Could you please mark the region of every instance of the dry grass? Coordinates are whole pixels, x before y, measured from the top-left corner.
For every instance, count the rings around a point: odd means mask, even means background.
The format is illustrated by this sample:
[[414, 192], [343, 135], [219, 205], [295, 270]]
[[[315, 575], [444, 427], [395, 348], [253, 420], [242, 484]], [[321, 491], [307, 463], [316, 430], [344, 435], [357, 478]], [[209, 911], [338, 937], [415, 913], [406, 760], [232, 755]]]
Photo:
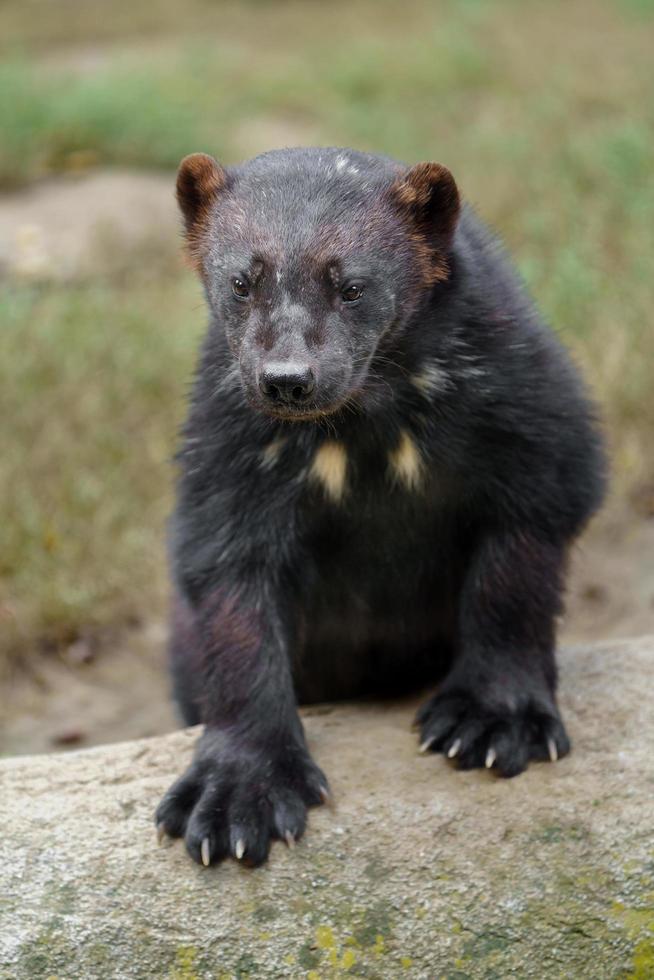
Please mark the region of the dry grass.
[[71, 641], [82, 631], [160, 614], [165, 582], [163, 548], [173, 475], [171, 460], [182, 400], [203, 318], [198, 291], [188, 278], [150, 283], [137, 277], [120, 285], [95, 284], [69, 288], [8, 288], [0, 301], [0, 356], [3, 366], [0, 400], [3, 452], [0, 487], [3, 509], [2, 547], [0, 551], [2, 642], [4, 650], [25, 651], [41, 640], [53, 646]]

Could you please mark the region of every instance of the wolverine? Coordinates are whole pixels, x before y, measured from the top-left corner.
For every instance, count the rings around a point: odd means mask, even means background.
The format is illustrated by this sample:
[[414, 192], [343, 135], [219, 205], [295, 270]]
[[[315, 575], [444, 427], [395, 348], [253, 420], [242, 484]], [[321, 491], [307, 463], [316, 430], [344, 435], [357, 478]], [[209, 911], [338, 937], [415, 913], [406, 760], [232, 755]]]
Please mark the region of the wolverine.
[[242, 165], [226, 168], [202, 153], [184, 158], [177, 176], [177, 195], [184, 221], [188, 255], [203, 284], [210, 315], [178, 456], [179, 476], [170, 547], [174, 585], [170, 655], [175, 694], [184, 723], [205, 725], [191, 765], [166, 794], [155, 815], [159, 836], [183, 837], [191, 858], [207, 866], [230, 856], [254, 866], [265, 861], [274, 838], [293, 844], [305, 830], [307, 808], [329, 800], [329, 781], [308, 752], [297, 704], [433, 689], [417, 715], [421, 750], [442, 753], [461, 769], [486, 768], [503, 777], [517, 776], [532, 761], [557, 761], [571, 749], [557, 705], [556, 634], [569, 549], [601, 502], [606, 482], [603, 443], [595, 412], [570, 357], [534, 308], [506, 252], [461, 197], [451, 172], [438, 163], [407, 166], [388, 158], [336, 147], [270, 151]]

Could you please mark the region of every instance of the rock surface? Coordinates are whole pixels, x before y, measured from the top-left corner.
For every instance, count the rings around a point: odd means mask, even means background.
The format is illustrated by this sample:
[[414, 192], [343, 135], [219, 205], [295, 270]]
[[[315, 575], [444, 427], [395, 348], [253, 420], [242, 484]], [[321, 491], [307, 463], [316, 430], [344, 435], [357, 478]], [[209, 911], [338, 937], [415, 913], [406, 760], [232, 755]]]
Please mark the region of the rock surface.
[[152, 821], [153, 806], [191, 754], [195, 731], [61, 755], [10, 759], [0, 763], [2, 837], [0, 858], [0, 976], [14, 980], [119, 978], [149, 980], [305, 977], [315, 980], [346, 976], [374, 978], [632, 978], [654, 978], [654, 712], [652, 708], [654, 638], [562, 652], [561, 703], [575, 747], [572, 756], [554, 765], [540, 763], [515, 780], [501, 781], [486, 772], [457, 773], [441, 756], [419, 756], [410, 725], [414, 703], [329, 706], [305, 711], [305, 723], [314, 754], [331, 779], [337, 808], [313, 811], [306, 837], [292, 852], [276, 843], [269, 865], [254, 872], [231, 861], [207, 870], [190, 863], [181, 844], [157, 848]]

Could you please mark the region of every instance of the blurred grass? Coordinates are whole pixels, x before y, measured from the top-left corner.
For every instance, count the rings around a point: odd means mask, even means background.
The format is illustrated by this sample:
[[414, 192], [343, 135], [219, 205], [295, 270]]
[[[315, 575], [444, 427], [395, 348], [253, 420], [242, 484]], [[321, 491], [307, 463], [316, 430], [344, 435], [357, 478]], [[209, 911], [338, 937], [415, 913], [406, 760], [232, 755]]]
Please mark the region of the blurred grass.
[[[3, 365], [0, 386], [0, 409], [3, 457], [0, 473], [0, 497], [4, 503], [0, 572], [4, 645], [15, 650], [27, 649], [39, 639], [55, 645], [73, 641], [81, 630], [160, 615], [166, 573], [163, 559], [165, 524], [173, 475], [171, 457], [182, 397], [190, 374], [201, 319], [198, 290], [189, 279], [154, 282], [135, 276], [121, 284], [89, 284], [71, 287], [9, 287], [0, 295], [0, 361]], [[199, 312], [189, 326], [189, 309]]]
[[[270, 146], [302, 142], [356, 145], [410, 160], [436, 158], [451, 166], [465, 194], [505, 237], [545, 313], [574, 350], [604, 407], [615, 459], [616, 489], [624, 499], [654, 484], [654, 457], [650, 445], [654, 424], [654, 285], [654, 194], [651, 162], [654, 157], [654, 4], [639, 0], [605, 3], [594, 0], [463, 0], [342, 3], [254, 2], [235, 4], [114, 1], [110, 18], [100, 0], [68, 0], [66, 7], [41, 0], [7, 0], [0, 9], [0, 187], [11, 189], [39, 177], [92, 164], [172, 169], [185, 153], [202, 148], [229, 162]], [[66, 642], [84, 630], [160, 613], [165, 592], [164, 525], [173, 477], [169, 462], [203, 315], [198, 290], [182, 271], [172, 272], [140, 256], [118, 276], [113, 268], [82, 285], [7, 284], [0, 296], [0, 436], [3, 448], [0, 489], [5, 518], [0, 553], [0, 651], [25, 652], [39, 641]]]

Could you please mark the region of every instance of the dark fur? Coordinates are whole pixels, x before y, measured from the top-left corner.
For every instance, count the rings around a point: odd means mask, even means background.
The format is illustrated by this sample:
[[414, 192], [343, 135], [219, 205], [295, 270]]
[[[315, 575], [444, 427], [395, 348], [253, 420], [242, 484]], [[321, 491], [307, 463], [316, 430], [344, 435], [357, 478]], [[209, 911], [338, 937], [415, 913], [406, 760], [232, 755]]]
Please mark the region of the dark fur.
[[[191, 856], [200, 861], [202, 840], [212, 862], [234, 852], [257, 864], [266, 857], [271, 837], [300, 836], [307, 807], [323, 799], [327, 782], [308, 754], [295, 703], [402, 691], [442, 681], [420, 713], [421, 739], [446, 754], [457, 742], [460, 767], [483, 766], [492, 747], [498, 773], [515, 776], [532, 760], [565, 755], [570, 746], [556, 706], [555, 630], [569, 546], [601, 502], [605, 483], [603, 449], [590, 405], [570, 359], [536, 312], [502, 249], [468, 207], [460, 208], [456, 185], [445, 168], [427, 164], [412, 168], [350, 150], [275, 151], [227, 172], [205, 156], [183, 162], [178, 187], [193, 255], [199, 263], [211, 312], [179, 459], [181, 472], [171, 548], [177, 595], [173, 620], [172, 659], [177, 695], [186, 723], [206, 722], [193, 764], [160, 805], [156, 819], [170, 835], [184, 835]], [[268, 403], [258, 382], [270, 361], [305, 365], [317, 381], [309, 402], [288, 407]], [[335, 501], [310, 473], [318, 448], [330, 439], [346, 449], [347, 465], [343, 494]], [[391, 469], [390, 455], [408, 434], [420, 456], [419, 477], [412, 486]], [[346, 305], [338, 291], [351, 280], [365, 285], [360, 301]], [[252, 290], [245, 302], [232, 295], [231, 277], [247, 278]], [[267, 446], [284, 439], [275, 458]], [[423, 385], [414, 378], [431, 369]]]

